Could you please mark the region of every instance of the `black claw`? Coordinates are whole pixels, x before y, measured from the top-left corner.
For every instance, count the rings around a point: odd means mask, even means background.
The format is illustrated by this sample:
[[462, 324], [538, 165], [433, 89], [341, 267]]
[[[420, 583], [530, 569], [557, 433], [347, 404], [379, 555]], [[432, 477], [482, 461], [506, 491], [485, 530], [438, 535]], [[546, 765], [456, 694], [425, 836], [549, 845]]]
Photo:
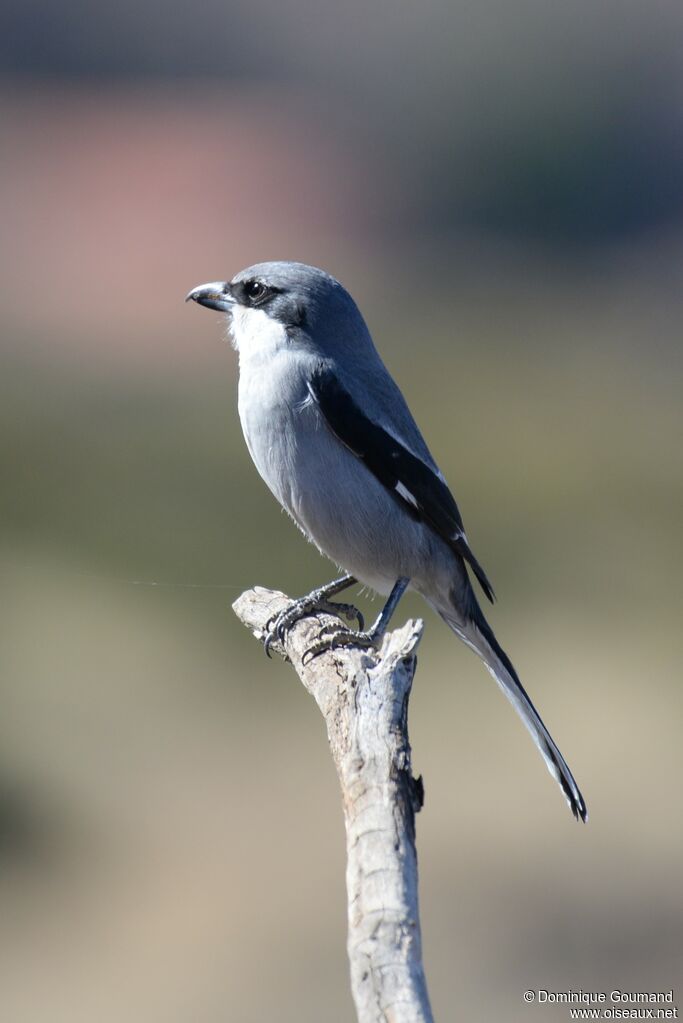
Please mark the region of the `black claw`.
[[[375, 649], [379, 638], [371, 632], [361, 632], [334, 630], [329, 626], [324, 626], [319, 633], [318, 640], [306, 651], [302, 660], [303, 665], [322, 653], [342, 647], [352, 647], [356, 646], [362, 649]], [[321, 638], [324, 632], [332, 631], [332, 634], [325, 639]]]
[[364, 631], [365, 623], [362, 613], [353, 605], [349, 603], [335, 603], [329, 605], [331, 612], [342, 615], [352, 622], [357, 621], [359, 631]]
[[263, 643], [266, 656], [270, 659], [272, 659], [270, 650], [275, 637], [272, 626], [273, 626], [279, 616], [277, 615], [272, 615], [267, 621], [264, 628]]
[[298, 618], [291, 615], [294, 605], [290, 605], [281, 612], [271, 617], [267, 622], [265, 627], [264, 648], [266, 655], [272, 660], [271, 649], [273, 644], [277, 641], [281, 644], [284, 645], [288, 630]]
[[[317, 591], [293, 602], [282, 611], [270, 618], [265, 625], [263, 642], [266, 655], [270, 660], [272, 646], [277, 641], [284, 646], [288, 632], [295, 623], [315, 611], [322, 610], [334, 615], [342, 615], [351, 621], [358, 621], [359, 633], [348, 633], [352, 636], [363, 636], [364, 618], [361, 612], [354, 606], [350, 604], [330, 602], [323, 593]], [[327, 649], [333, 649], [335, 645], [351, 645], [348, 640], [337, 643], [323, 642], [321, 638], [324, 632], [335, 631], [339, 635], [346, 635], [335, 625], [328, 625], [321, 628], [317, 642], [304, 654], [303, 663], [306, 663], [306, 656], [313, 651], [313, 657]], [[359, 643], [363, 646], [363, 637]]]

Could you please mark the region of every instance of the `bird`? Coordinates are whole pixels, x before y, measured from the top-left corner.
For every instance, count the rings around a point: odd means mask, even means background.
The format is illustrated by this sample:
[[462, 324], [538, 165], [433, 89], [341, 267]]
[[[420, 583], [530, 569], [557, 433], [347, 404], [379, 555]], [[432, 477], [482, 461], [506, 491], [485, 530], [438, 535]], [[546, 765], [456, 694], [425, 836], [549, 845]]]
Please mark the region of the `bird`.
[[185, 299], [227, 314], [230, 336], [239, 360], [238, 412], [247, 448], [262, 479], [305, 536], [345, 574], [293, 603], [270, 624], [265, 642], [267, 652], [276, 635], [280, 640], [297, 620], [357, 582], [388, 598], [374, 625], [365, 632], [359, 615], [359, 631], [339, 630], [311, 647], [310, 656], [341, 645], [377, 646], [402, 596], [409, 587], [419, 593], [456, 635], [479, 656], [526, 726], [577, 820], [587, 821], [587, 807], [576, 781], [484, 615], [469, 573], [492, 603], [495, 596], [489, 579], [470, 547], [458, 506], [398, 387], [381, 358], [358, 306], [343, 285], [326, 271], [300, 262], [275, 261], [255, 264], [237, 273], [230, 281], [217, 281], [193, 287]]

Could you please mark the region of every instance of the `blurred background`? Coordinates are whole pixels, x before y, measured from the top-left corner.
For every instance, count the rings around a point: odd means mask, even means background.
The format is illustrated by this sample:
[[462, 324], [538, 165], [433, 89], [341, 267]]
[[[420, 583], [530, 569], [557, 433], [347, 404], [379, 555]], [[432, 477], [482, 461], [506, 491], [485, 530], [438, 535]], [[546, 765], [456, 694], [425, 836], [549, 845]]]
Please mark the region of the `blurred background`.
[[313, 0], [89, 4], [79, 0], [4, 2], [0, 38], [2, 82], [0, 455], [2, 462], [0, 581], [0, 1018], [6, 1023], [286, 1021], [339, 1023], [353, 1018], [345, 954], [344, 838], [339, 796], [319, 713], [285, 665], [269, 661], [229, 610], [240, 591], [257, 582], [300, 595], [334, 574], [279, 510], [249, 462], [236, 414], [236, 362], [219, 315], [182, 304], [188, 289], [264, 259], [296, 259], [324, 266], [351, 290], [457, 496], [472, 543], [500, 596], [490, 618], [583, 788], [592, 818], [577, 827], [520, 723], [479, 664], [417, 600], [407, 598], [399, 613], [428, 619], [410, 713], [415, 769], [425, 777], [426, 805], [417, 822], [426, 971], [437, 1019], [566, 1020], [567, 1009], [523, 1004], [524, 989], [669, 990], [679, 982], [683, 923], [680, 712], [681, 330], [683, 307], [683, 7], [666, 2], [393, 2], [320, 4]]

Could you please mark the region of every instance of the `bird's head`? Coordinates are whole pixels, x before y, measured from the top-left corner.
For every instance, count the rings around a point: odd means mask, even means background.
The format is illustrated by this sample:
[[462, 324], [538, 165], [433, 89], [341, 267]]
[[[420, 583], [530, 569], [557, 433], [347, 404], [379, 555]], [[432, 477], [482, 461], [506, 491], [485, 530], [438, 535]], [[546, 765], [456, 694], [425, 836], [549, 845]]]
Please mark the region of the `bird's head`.
[[360, 312], [349, 294], [337, 280], [323, 270], [300, 263], [283, 261], [257, 264], [241, 271], [230, 281], [205, 284], [192, 289], [186, 298], [212, 309], [227, 313], [230, 317], [230, 331], [236, 348], [243, 354], [256, 347], [261, 348], [265, 345], [296, 342], [321, 349], [322, 354], [333, 354], [333, 350], [361, 338], [365, 341], [369, 336]]

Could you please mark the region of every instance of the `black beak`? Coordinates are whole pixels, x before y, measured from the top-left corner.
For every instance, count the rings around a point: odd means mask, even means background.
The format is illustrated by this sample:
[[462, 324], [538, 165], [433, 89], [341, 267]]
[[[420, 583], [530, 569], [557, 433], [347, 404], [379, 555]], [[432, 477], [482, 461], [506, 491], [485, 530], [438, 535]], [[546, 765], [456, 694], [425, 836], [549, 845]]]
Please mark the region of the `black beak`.
[[199, 304], [211, 309], [223, 312], [229, 312], [231, 308], [235, 303], [235, 300], [231, 293], [229, 283], [225, 282], [215, 282], [197, 286], [187, 294], [185, 301], [193, 300]]

